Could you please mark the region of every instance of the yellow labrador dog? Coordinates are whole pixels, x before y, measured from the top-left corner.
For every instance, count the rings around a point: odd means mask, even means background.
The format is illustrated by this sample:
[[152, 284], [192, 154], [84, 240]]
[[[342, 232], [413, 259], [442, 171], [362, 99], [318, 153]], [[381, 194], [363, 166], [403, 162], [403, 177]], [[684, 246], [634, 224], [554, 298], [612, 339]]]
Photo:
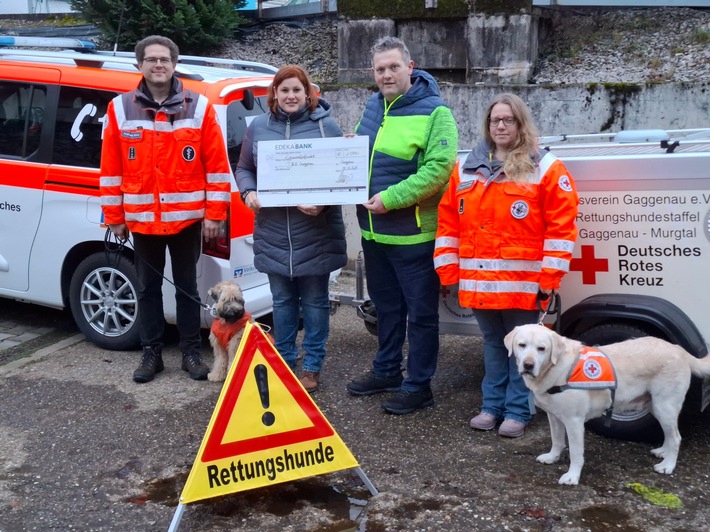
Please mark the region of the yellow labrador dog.
[[664, 438], [662, 446], [650, 452], [663, 460], [653, 467], [658, 473], [671, 474], [675, 468], [681, 439], [677, 423], [692, 374], [701, 377], [710, 376], [710, 355], [698, 360], [680, 347], [653, 337], [644, 337], [599, 347], [600, 351], [611, 361], [614, 370], [605, 370], [616, 376], [616, 388], [613, 395], [610, 389], [592, 389], [588, 382], [573, 390], [567, 380], [577, 367], [581, 367], [594, 378], [603, 373], [596, 354], [578, 366], [578, 359], [587, 357], [583, 352], [595, 350], [586, 347], [580, 342], [566, 338], [541, 325], [530, 324], [517, 327], [506, 336], [504, 341], [510, 356], [515, 355], [517, 367], [527, 386], [533, 393], [536, 404], [547, 412], [550, 427], [552, 446], [550, 451], [537, 457], [537, 461], [547, 464], [557, 463], [565, 446], [565, 430], [569, 444], [570, 468], [559, 480], [559, 484], [577, 485], [584, 462], [584, 421], [603, 415], [609, 408], [623, 409], [638, 401], [651, 399], [651, 411], [662, 427]]

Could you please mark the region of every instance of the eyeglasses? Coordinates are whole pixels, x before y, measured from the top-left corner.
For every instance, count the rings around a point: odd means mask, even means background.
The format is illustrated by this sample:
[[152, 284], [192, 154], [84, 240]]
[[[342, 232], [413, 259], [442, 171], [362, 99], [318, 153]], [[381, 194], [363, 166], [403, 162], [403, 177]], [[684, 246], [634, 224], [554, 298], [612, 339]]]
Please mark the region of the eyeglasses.
[[144, 57], [144, 62], [151, 64], [155, 64], [159, 63], [164, 64], [172, 64], [172, 59], [167, 57]]
[[488, 118], [488, 122], [491, 127], [496, 127], [502, 122], [507, 127], [514, 125], [517, 121], [515, 117], [504, 117], [500, 118]]

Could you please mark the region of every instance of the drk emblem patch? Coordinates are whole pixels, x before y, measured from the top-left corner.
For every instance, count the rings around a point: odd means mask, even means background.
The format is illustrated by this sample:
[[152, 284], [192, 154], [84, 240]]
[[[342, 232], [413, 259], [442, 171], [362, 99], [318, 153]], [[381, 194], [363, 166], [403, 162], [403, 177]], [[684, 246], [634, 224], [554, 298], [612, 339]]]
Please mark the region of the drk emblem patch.
[[526, 217], [529, 213], [529, 205], [525, 201], [519, 200], [514, 202], [511, 206], [511, 214], [514, 218], [518, 219], [522, 219]]

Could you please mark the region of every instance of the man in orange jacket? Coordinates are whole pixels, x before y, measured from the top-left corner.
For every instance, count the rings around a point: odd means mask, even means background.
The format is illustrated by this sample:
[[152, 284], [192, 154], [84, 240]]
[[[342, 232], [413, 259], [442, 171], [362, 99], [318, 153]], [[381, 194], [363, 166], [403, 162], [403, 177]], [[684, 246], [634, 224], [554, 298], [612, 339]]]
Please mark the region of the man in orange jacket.
[[170, 252], [172, 271], [176, 288], [176, 310], [183, 369], [195, 380], [205, 380], [209, 369], [201, 362], [200, 307], [196, 279], [196, 265], [201, 252], [201, 234], [206, 239], [217, 237], [221, 220], [226, 220], [229, 206], [231, 173], [221, 130], [214, 109], [205, 96], [183, 89], [181, 81], [174, 76], [179, 51], [177, 45], [166, 36], [150, 36], [140, 41], [135, 48], [136, 58], [143, 77], [137, 89], [118, 96], [109, 104], [104, 125], [101, 165], [101, 198], [105, 221], [117, 238], [126, 239], [132, 232], [139, 283], [138, 297], [140, 334], [143, 353], [140, 365], [133, 374], [133, 381], [141, 383], [149, 382], [164, 369], [162, 354], [164, 324], [162, 284], [167, 248]]

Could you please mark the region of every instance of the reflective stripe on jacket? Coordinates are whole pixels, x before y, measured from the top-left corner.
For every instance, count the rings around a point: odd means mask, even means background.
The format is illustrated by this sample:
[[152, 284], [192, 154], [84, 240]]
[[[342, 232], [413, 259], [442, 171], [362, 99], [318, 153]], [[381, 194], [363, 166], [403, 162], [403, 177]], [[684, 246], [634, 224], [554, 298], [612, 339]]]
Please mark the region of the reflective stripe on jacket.
[[186, 227], [202, 219], [225, 220], [228, 212], [232, 179], [222, 131], [217, 120], [216, 112], [205, 96], [183, 89], [181, 82], [174, 77], [172, 94], [159, 106], [140, 89], [117, 96], [109, 104], [104, 124], [101, 164], [101, 200], [106, 224], [126, 223], [130, 231], [145, 234], [176, 234]]
[[472, 173], [463, 171], [464, 163], [457, 164], [452, 174], [449, 186], [439, 206], [439, 219], [434, 260], [442, 285], [458, 284], [461, 307], [484, 309], [517, 309], [536, 310], [536, 297], [540, 289], [558, 289], [561, 280], [568, 270], [577, 234], [575, 219], [577, 215], [578, 198], [574, 183], [563, 163], [550, 153], [540, 152], [536, 175], [527, 182], [506, 181], [503, 173], [495, 174], [486, 180], [480, 172]]

